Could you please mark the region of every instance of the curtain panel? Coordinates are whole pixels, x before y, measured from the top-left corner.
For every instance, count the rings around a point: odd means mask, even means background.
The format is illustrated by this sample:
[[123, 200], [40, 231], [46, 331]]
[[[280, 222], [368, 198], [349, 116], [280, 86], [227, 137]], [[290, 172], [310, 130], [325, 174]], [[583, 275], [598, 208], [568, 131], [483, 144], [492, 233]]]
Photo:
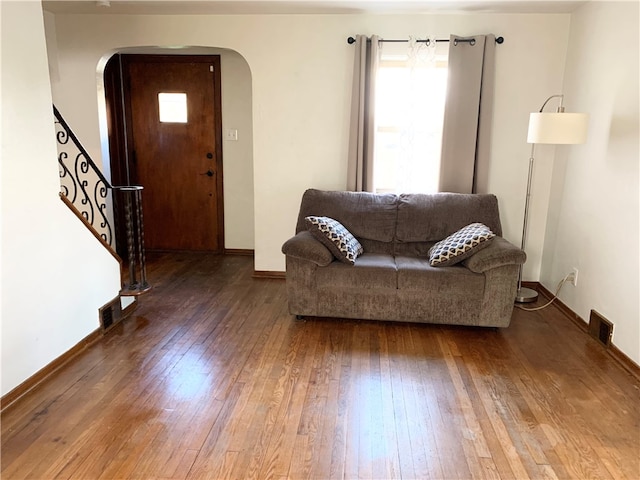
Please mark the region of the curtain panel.
[[495, 35], [474, 35], [475, 42], [456, 42], [464, 37], [451, 35], [449, 45], [449, 71], [443, 132], [439, 190], [444, 192], [467, 193], [486, 193], [487, 189], [490, 154], [490, 144], [494, 80], [495, 48]]
[[373, 35], [369, 42], [365, 35], [356, 35], [355, 52], [352, 92], [350, 132], [347, 173], [347, 190], [374, 192], [373, 169], [374, 142], [375, 128], [375, 81], [379, 60], [379, 36]]

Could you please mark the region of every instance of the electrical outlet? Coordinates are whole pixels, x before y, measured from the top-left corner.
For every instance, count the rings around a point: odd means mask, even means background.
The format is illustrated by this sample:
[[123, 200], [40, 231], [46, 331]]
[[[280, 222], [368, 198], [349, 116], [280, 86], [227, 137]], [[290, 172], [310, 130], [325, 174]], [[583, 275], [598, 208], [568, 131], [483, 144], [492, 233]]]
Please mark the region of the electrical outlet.
[[577, 286], [578, 274], [578, 270], [575, 266], [570, 277], [570, 282], [575, 286]]

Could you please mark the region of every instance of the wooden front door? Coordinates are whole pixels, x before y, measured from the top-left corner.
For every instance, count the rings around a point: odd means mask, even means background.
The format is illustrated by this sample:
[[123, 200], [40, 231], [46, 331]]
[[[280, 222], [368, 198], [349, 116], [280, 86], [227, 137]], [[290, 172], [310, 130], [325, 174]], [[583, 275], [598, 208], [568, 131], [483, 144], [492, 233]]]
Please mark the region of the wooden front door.
[[143, 207], [146, 248], [150, 250], [224, 251], [221, 139], [221, 125], [220, 56], [188, 56], [122, 55], [122, 72], [124, 83], [126, 129], [131, 137], [128, 141], [130, 183], [143, 185]]

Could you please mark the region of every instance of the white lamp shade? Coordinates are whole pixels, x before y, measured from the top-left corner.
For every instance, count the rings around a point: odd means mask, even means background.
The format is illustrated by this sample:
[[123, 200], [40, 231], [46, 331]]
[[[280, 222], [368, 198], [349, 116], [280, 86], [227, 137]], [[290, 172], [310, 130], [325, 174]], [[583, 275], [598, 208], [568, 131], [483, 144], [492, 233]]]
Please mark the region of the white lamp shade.
[[539, 112], [530, 114], [528, 134], [527, 142], [538, 144], [580, 144], [585, 142], [586, 138], [588, 122], [588, 115], [583, 113], [547, 113]]

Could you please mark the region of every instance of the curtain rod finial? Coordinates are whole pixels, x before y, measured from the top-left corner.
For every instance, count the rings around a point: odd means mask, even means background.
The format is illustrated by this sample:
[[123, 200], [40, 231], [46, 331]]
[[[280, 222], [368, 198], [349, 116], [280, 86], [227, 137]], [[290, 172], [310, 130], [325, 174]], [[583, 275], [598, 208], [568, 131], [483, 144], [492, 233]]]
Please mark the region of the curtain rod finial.
[[352, 44], [356, 42], [356, 39], [355, 38], [350, 36], [349, 38], [348, 36], [347, 42], [348, 44]]

